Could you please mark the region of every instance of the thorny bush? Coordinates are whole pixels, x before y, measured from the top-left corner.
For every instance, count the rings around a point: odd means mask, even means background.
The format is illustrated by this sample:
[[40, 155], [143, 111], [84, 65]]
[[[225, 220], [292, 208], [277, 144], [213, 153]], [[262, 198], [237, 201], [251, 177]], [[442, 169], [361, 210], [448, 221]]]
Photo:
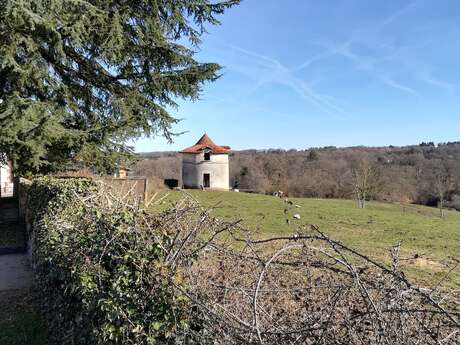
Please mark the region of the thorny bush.
[[392, 264], [388, 266], [375, 261], [330, 238], [314, 226], [306, 226], [292, 236], [257, 240], [237, 222], [229, 222], [215, 219], [188, 194], [174, 208], [158, 216], [152, 215], [127, 195], [120, 197], [103, 184], [81, 179], [44, 179], [35, 180], [30, 190], [30, 207], [37, 209], [32, 236], [35, 242], [34, 259], [37, 282], [48, 317], [52, 339], [57, 344], [361, 344], [460, 344], [459, 319], [459, 292], [422, 288], [410, 282], [398, 268], [400, 246], [391, 249]]

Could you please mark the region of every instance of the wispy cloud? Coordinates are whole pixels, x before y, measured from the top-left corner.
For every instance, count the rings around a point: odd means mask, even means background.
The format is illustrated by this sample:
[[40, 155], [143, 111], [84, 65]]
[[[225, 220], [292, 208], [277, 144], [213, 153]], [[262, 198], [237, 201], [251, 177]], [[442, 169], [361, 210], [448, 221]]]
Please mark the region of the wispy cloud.
[[[381, 20], [373, 26], [369, 28], [360, 30], [354, 33], [351, 38], [348, 39], [342, 43], [335, 44], [331, 41], [324, 45], [324, 40], [316, 44], [326, 49], [322, 52], [308, 59], [296, 68], [296, 70], [301, 70], [309, 67], [314, 63], [336, 55], [342, 55], [362, 64], [358, 67], [365, 69], [370, 66], [387, 59], [387, 57], [372, 60], [362, 61], [364, 58], [351, 53], [351, 48], [354, 43], [364, 41], [366, 36], [372, 37], [372, 40], [377, 33], [396, 20], [408, 12], [416, 6], [417, 1], [413, 1], [397, 10]], [[383, 44], [380, 48], [388, 47], [389, 45]]]
[[[231, 60], [227, 67], [245, 75], [253, 80], [253, 84], [246, 94], [252, 94], [267, 84], [279, 84], [289, 88], [300, 97], [327, 114], [335, 116], [348, 116], [347, 111], [340, 106], [341, 102], [332, 96], [319, 92], [317, 84], [312, 81], [310, 77], [305, 77], [313, 68], [317, 69], [323, 67], [319, 63], [331, 58], [344, 58], [354, 66], [345, 72], [360, 73], [370, 77], [384, 87], [403, 93], [412, 97], [421, 98], [421, 93], [419, 89], [422, 83], [447, 91], [453, 91], [456, 86], [433, 75], [430, 65], [417, 62], [418, 57], [408, 52], [415, 51], [420, 48], [420, 40], [411, 46], [398, 46], [390, 39], [385, 39], [388, 35], [383, 35], [392, 25], [414, 11], [418, 7], [419, 1], [413, 1], [401, 7], [375, 23], [370, 27], [360, 29], [351, 33], [347, 39], [339, 42], [325, 39], [316, 40], [313, 44], [321, 47], [322, 51], [308, 58], [297, 66], [289, 67], [273, 57], [235, 46], [230, 46], [231, 50], [236, 53], [237, 58]], [[330, 80], [330, 76], [325, 74], [323, 78]]]
[[408, 86], [402, 84], [396, 81], [391, 78], [383, 76], [380, 76], [380, 80], [386, 85], [397, 90], [399, 90], [410, 94], [417, 97], [420, 97], [420, 94], [412, 88]]
[[[419, 97], [419, 93], [409, 86], [396, 81], [388, 76], [388, 73], [383, 71], [379, 68], [379, 64], [390, 61], [395, 59], [399, 51], [395, 49], [391, 53], [378, 57], [373, 57], [358, 55], [353, 50], [354, 41], [350, 39], [342, 43], [327, 42], [325, 41], [317, 44], [324, 46], [326, 51], [327, 52], [332, 55], [341, 56], [347, 59], [353, 63], [356, 69], [366, 73], [387, 86], [391, 88], [411, 94], [411, 95]], [[300, 69], [309, 66], [305, 63], [304, 63], [295, 69], [300, 71]], [[325, 56], [326, 53], [322, 54]]]
[[455, 89], [455, 85], [452, 84], [448, 82], [436, 78], [432, 75], [423, 73], [419, 75], [419, 79], [427, 83], [437, 87], [442, 88], [449, 92], [453, 92]]
[[353, 52], [351, 45], [347, 45], [343, 49], [337, 50], [338, 54], [354, 62], [357, 69], [364, 71], [387, 86], [394, 89], [404, 92], [417, 97], [420, 97], [419, 93], [413, 88], [400, 82], [397, 82], [394, 78], [387, 76], [388, 73], [383, 70], [379, 68], [379, 64], [388, 61], [395, 60], [399, 50], [395, 50], [391, 53], [387, 55], [376, 58], [361, 56]]
[[333, 97], [321, 93], [315, 90], [312, 83], [309, 83], [297, 77], [295, 74], [296, 69], [289, 68], [276, 59], [268, 56], [256, 53], [240, 47], [231, 46], [232, 49], [250, 58], [252, 63], [259, 68], [252, 68], [242, 67], [238, 65], [229, 65], [228, 67], [255, 79], [256, 83], [250, 92], [254, 92], [265, 84], [272, 83], [283, 85], [291, 89], [303, 99], [309, 102], [325, 113], [334, 116], [343, 116], [348, 114], [339, 106], [333, 102]]
[[418, 1], [414, 1], [406, 5], [397, 10], [382, 20], [377, 27], [377, 29], [382, 29], [386, 26], [392, 23], [402, 16], [406, 14], [412, 9], [416, 7]]
[[322, 48], [327, 48], [321, 53], [317, 54], [312, 57], [308, 59], [298, 66], [299, 67], [294, 68], [294, 71], [300, 71], [304, 69], [309, 68], [314, 62], [318, 62], [325, 59], [333, 56], [338, 54], [340, 51], [344, 50], [348, 46], [352, 44], [353, 40], [350, 39], [342, 44], [338, 45], [330, 45], [326, 47], [322, 44], [317, 44], [324, 47]]
[[454, 92], [456, 88], [455, 85], [439, 78], [434, 75], [431, 68], [427, 65], [417, 64], [412, 63], [410, 66], [414, 69], [414, 73], [415, 77], [420, 81], [432, 86], [440, 89], [443, 91], [450, 93]]
[[[456, 88], [450, 83], [435, 77], [426, 66], [419, 69], [414, 69], [414, 64], [420, 67], [420, 63], [406, 58], [403, 53], [412, 47], [407, 46], [399, 47], [395, 47], [390, 43], [382, 43], [378, 36], [380, 32], [417, 7], [419, 1], [413, 1], [395, 11], [381, 20], [371, 27], [357, 31], [348, 39], [343, 42], [335, 42], [326, 40], [322, 40], [315, 43], [323, 47], [324, 51], [319, 53], [308, 59], [297, 67], [294, 71], [298, 71], [310, 68], [312, 64], [331, 57], [341, 57], [345, 58], [353, 63], [356, 70], [367, 74], [387, 87], [400, 91], [413, 96], [420, 97], [420, 93], [406, 82], [397, 79], [398, 71], [405, 67], [401, 72], [411, 75], [412, 81], [419, 81], [444, 90], [451, 92]], [[358, 45], [367, 47], [381, 52], [380, 56], [368, 56], [357, 54], [353, 48]], [[378, 45], [374, 42], [380, 42]], [[386, 63], [386, 67], [382, 66]]]

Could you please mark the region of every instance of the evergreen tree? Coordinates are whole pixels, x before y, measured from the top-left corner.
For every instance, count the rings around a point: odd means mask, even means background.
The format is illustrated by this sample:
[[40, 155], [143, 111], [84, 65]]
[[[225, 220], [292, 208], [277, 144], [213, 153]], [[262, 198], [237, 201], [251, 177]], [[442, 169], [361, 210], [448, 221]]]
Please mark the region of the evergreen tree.
[[219, 65], [212, 63], [202, 63], [194, 59], [194, 50], [199, 46], [206, 24], [216, 25], [220, 22], [215, 18], [240, 0], [215, 1], [203, 0], [0, 0], [0, 152], [4, 152], [14, 159], [16, 169], [19, 173], [48, 171], [65, 168], [68, 164], [91, 166], [100, 171], [109, 171], [122, 155], [130, 155], [130, 148], [124, 144], [127, 140], [141, 136], [162, 135], [171, 140], [173, 135], [171, 126], [178, 121], [166, 109], [175, 109], [177, 99], [198, 99], [203, 83], [218, 78]]

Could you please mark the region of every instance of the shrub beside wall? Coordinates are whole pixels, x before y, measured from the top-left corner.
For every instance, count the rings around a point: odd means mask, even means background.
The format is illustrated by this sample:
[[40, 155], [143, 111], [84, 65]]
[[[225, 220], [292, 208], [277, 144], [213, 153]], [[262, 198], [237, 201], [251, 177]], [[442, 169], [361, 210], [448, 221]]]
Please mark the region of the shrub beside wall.
[[200, 319], [193, 312], [193, 307], [182, 292], [183, 285], [180, 274], [165, 263], [165, 252], [162, 248], [172, 241], [168, 232], [159, 230], [160, 221], [126, 202], [112, 198], [94, 181], [86, 179], [66, 179], [42, 178], [34, 181], [29, 190], [29, 209], [33, 211], [33, 231], [31, 235], [34, 241], [33, 257], [37, 286], [49, 324], [52, 342], [56, 344], [157, 344], [176, 343], [187, 338], [188, 343], [194, 342], [191, 333], [201, 333]]

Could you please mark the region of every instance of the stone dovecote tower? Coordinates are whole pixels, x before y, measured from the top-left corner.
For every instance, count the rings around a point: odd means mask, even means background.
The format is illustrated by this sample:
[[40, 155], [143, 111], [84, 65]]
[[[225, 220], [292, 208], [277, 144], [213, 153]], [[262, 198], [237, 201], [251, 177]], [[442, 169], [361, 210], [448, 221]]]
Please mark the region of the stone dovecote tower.
[[201, 188], [223, 190], [229, 190], [229, 159], [230, 147], [217, 145], [205, 133], [196, 144], [181, 151], [182, 155], [182, 183], [184, 188]]

